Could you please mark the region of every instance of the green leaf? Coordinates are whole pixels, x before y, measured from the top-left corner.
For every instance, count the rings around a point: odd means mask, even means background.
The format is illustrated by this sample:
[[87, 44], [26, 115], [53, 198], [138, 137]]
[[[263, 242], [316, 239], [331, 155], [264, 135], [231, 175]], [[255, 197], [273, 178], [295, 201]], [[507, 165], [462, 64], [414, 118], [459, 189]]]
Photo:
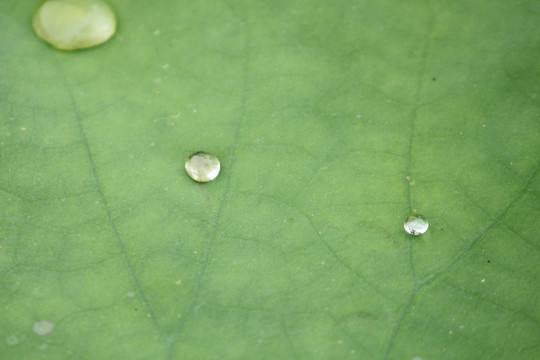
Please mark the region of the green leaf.
[[[537, 1], [306, 1], [110, 1], [118, 16], [118, 33], [107, 43], [85, 51], [59, 52], [33, 34], [30, 20], [38, 1], [3, 0], [0, 7], [0, 174], [0, 359], [540, 359], [540, 183], [539, 8]], [[202, 150], [219, 156], [222, 168], [219, 178], [200, 185], [186, 175], [182, 164], [191, 153]], [[422, 236], [411, 237], [403, 229], [403, 220], [414, 211], [428, 217], [431, 228]]]

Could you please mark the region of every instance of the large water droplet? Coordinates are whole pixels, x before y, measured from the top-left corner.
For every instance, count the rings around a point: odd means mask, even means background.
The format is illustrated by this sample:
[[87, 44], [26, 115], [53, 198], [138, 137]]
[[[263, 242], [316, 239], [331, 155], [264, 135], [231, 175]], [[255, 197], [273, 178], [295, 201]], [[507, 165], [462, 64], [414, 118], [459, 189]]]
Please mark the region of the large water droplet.
[[429, 224], [427, 220], [422, 215], [416, 214], [412, 214], [405, 220], [404, 224], [404, 228], [406, 232], [412, 235], [419, 235], [423, 234], [428, 230]]
[[40, 336], [45, 336], [49, 334], [53, 331], [54, 327], [54, 323], [51, 322], [47, 320], [39, 320], [41, 321], [37, 321], [34, 323], [32, 328], [33, 332]]
[[87, 48], [98, 45], [106, 41], [115, 33], [116, 27], [116, 18], [114, 12], [110, 6], [102, 0], [44, 0], [37, 8], [33, 17], [33, 28], [37, 35], [42, 39], [57, 48], [63, 50], [71, 50]]
[[194, 180], [198, 182], [207, 182], [215, 179], [218, 175], [220, 171], [220, 163], [219, 159], [215, 156], [211, 154], [204, 152], [198, 152], [191, 155], [188, 159], [185, 164], [185, 168], [188, 175]]

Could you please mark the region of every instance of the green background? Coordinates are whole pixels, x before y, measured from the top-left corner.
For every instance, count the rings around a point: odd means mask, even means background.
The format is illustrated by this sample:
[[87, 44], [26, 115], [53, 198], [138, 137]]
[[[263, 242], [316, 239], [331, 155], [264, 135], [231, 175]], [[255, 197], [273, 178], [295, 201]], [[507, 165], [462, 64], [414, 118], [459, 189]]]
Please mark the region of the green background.
[[[38, 1], [3, 0], [0, 6], [0, 359], [540, 359], [540, 160], [540, 6], [537, 0], [352, 1], [292, 0], [252, 1], [111, 0], [120, 24], [115, 37], [102, 46], [82, 51], [60, 52], [35, 37], [30, 20]], [[199, 149], [218, 155], [223, 169], [216, 181], [199, 185], [186, 176], [182, 162]], [[430, 230], [415, 238], [403, 232], [403, 219], [415, 211], [430, 219]], [[48, 336], [36, 336], [31, 326], [41, 319], [56, 325]]]

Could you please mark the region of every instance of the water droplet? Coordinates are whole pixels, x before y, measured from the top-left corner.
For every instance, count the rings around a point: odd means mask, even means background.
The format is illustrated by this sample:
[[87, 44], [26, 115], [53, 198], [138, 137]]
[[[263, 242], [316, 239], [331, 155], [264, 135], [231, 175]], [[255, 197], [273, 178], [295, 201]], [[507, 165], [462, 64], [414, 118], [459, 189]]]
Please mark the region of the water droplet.
[[34, 333], [40, 336], [45, 336], [49, 334], [53, 331], [54, 327], [54, 323], [51, 322], [47, 320], [39, 320], [41, 321], [36, 321], [33, 325], [32, 329]]
[[198, 182], [207, 182], [215, 179], [218, 175], [220, 171], [220, 164], [219, 159], [215, 156], [211, 154], [204, 152], [198, 152], [191, 155], [188, 159], [185, 164], [185, 168], [188, 175], [194, 180]]
[[17, 345], [19, 342], [19, 340], [17, 336], [13, 335], [6, 337], [6, 343], [9, 345]]
[[404, 228], [406, 232], [412, 235], [419, 235], [424, 234], [428, 230], [429, 224], [427, 220], [421, 215], [417, 214], [413, 214], [406, 219], [404, 223]]
[[98, 45], [106, 41], [115, 33], [116, 27], [116, 18], [114, 12], [110, 6], [102, 0], [46, 0], [39, 5], [34, 14], [32, 23], [37, 36], [59, 49], [64, 50], [71, 50], [87, 48]]

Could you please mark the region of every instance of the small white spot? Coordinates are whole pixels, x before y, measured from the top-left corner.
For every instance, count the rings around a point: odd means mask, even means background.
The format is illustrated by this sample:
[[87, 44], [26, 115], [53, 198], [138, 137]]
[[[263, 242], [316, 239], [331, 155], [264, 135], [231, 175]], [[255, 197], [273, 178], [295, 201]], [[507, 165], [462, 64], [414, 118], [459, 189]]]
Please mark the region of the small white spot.
[[164, 190], [167, 191], [168, 191], [168, 187], [165, 187]]
[[460, 325], [459, 328], [461, 330], [462, 330], [466, 327], [464, 325]]
[[483, 124], [482, 127], [484, 127], [484, 128], [488, 125]]
[[481, 280], [481, 283], [485, 283], [486, 278], [485, 280], [485, 278]]
[[409, 181], [413, 178], [410, 176], [406, 176], [406, 180]]
[[6, 337], [6, 341], [8, 345], [17, 345], [19, 342], [19, 340], [17, 336], [13, 335]]
[[181, 279], [178, 279], [175, 283], [176, 285], [180, 285], [181, 283]]
[[135, 296], [135, 292], [133, 291], [129, 291], [126, 293], [127, 297], [130, 297], [131, 298]]
[[360, 118], [363, 116], [361, 114], [357, 114], [356, 117], [356, 118]]
[[199, 251], [194, 251], [194, 254], [197, 254], [198, 252]]
[[197, 111], [197, 109], [193, 109], [193, 113], [196, 113]]
[[54, 323], [51, 322], [47, 320], [41, 320], [34, 323], [32, 329], [34, 333], [40, 336], [45, 336], [49, 334], [53, 331], [54, 327]]
[[416, 357], [411, 358], [411, 360], [424, 360], [420, 357], [418, 356], [414, 356]]
[[156, 145], [153, 141], [151, 144], [150, 142], [150, 146], [153, 147]]

